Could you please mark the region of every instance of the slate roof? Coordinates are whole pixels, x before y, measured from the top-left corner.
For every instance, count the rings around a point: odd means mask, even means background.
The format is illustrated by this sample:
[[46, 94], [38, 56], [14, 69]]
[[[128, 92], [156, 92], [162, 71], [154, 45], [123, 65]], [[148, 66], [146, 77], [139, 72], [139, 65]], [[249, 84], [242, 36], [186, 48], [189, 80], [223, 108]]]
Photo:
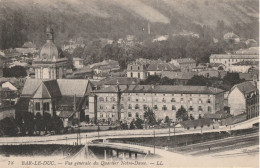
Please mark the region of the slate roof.
[[40, 79], [26, 79], [26, 82], [25, 82], [23, 90], [22, 89], [22, 94], [20, 95], [25, 96], [31, 97], [37, 89], [42, 82], [42, 80]]
[[233, 54], [212, 54], [210, 57], [210, 59], [258, 59], [259, 57], [259, 55], [249, 55]]
[[175, 60], [180, 64], [192, 63], [196, 63], [196, 61], [194, 59], [190, 58], [182, 58]]
[[138, 85], [134, 86], [130, 86], [123, 92], [132, 93], [171, 93], [176, 94], [174, 93], [183, 94], [181, 93], [188, 94], [215, 94], [219, 93], [224, 92], [224, 90], [216, 88], [204, 86], [192, 86], [174, 85], [158, 85], [154, 86], [148, 85]]
[[171, 79], [179, 79], [188, 80], [190, 79], [198, 73], [194, 72], [162, 72], [161, 75], [163, 77], [167, 77]]
[[147, 71], [176, 71], [180, 69], [172, 64], [168, 63], [152, 63], [148, 66]]
[[139, 83], [140, 81], [140, 79], [125, 77], [113, 77], [115, 78], [110, 78], [105, 80], [104, 83], [104, 85], [116, 85], [118, 81], [119, 86], [120, 85], [135, 85]]
[[243, 93], [246, 95], [249, 94], [249, 93], [257, 90], [256, 86], [253, 85], [252, 82], [248, 81], [245, 82], [237, 84], [232, 87], [231, 91], [235, 89], [236, 88], [237, 88]]
[[87, 79], [57, 79], [58, 84], [60, 91], [63, 97], [64, 96], [72, 96], [76, 95], [78, 97], [83, 97], [87, 91], [88, 81]]

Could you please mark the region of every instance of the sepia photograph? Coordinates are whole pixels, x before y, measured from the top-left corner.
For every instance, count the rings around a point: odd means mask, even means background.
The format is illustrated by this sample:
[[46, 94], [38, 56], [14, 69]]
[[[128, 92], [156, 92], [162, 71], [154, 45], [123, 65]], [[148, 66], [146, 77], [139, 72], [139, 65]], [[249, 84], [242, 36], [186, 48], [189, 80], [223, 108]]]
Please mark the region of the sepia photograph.
[[130, 168], [148, 167], [153, 168], [175, 167], [228, 168], [259, 168], [259, 0], [0, 0], [0, 168], [99, 168], [112, 168], [117, 167]]

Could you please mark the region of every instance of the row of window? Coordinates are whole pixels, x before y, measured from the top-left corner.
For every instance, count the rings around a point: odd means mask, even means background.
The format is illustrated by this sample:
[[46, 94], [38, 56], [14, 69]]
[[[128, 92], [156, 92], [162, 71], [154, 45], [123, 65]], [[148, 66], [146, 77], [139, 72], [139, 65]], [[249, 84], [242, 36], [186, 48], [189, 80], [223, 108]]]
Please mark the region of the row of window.
[[[48, 102], [44, 102], [43, 105], [43, 111], [50, 111], [50, 104]], [[40, 111], [41, 109], [41, 103], [39, 102], [35, 102], [35, 111]]]
[[[179, 102], [175, 100], [177, 99], [173, 98], [169, 101], [172, 102]], [[193, 99], [191, 97], [188, 101], [189, 103], [193, 103]], [[163, 98], [161, 101], [161, 102], [166, 103], [167, 101], [167, 100]], [[202, 99], [200, 99], [196, 102], [200, 103], [203, 103]], [[211, 103], [211, 99], [208, 99], [206, 102], [210, 104]], [[185, 99], [181, 98], [180, 101], [182, 103], [185, 101], [183, 100]], [[138, 102], [140, 100], [136, 98], [134, 101]], [[155, 98], [154, 102], [155, 100], [155, 102], [159, 102], [157, 98]], [[128, 101], [131, 101], [131, 99], [132, 98], [128, 97]], [[144, 102], [147, 100], [143, 99], [143, 103]]]

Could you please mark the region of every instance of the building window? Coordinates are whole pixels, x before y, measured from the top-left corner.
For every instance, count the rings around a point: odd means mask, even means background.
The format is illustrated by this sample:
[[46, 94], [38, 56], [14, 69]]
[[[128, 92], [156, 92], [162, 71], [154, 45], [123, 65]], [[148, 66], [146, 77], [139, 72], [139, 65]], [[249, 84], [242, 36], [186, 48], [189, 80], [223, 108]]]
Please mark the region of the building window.
[[131, 77], [133, 77], [133, 73], [131, 71]]
[[208, 112], [211, 112], [211, 108], [212, 107], [208, 106]]
[[190, 98], [189, 101], [189, 103], [192, 103], [192, 98]]
[[132, 70], [132, 66], [130, 66], [131, 71]]
[[115, 105], [113, 103], [112, 108], [113, 109], [115, 109]]
[[140, 108], [138, 104], [136, 104], [135, 107], [135, 109], [139, 109]]
[[116, 100], [113, 96], [111, 99], [112, 102], [115, 102]]
[[199, 111], [203, 111], [203, 109], [200, 105], [198, 108]]
[[132, 109], [132, 105], [130, 104], [129, 103], [128, 109]]
[[139, 118], [139, 113], [136, 113], [136, 118]]
[[147, 105], [143, 105], [143, 109], [146, 110], [147, 109]]
[[140, 73], [138, 73], [138, 78], [140, 78]]
[[43, 103], [43, 111], [50, 111], [50, 103]]
[[122, 104], [120, 105], [121, 109], [124, 109], [124, 105]]
[[40, 102], [36, 102], [35, 105], [35, 109], [36, 111], [40, 111]]
[[154, 105], [154, 109], [157, 110], [158, 109], [157, 105]]
[[132, 98], [128, 97], [128, 101], [131, 101], [131, 99]]
[[199, 101], [200, 105], [202, 102], [202, 100], [200, 98]]
[[180, 99], [181, 103], [183, 103], [183, 98]]
[[162, 102], [164, 102], [165, 104], [166, 101], [163, 97]]
[[173, 104], [172, 106], [172, 110], [176, 110], [176, 108]]
[[103, 109], [103, 107], [104, 106], [100, 105], [100, 109]]
[[210, 105], [211, 102], [210, 98], [209, 100], [208, 98], [207, 103], [209, 103]]
[[163, 105], [162, 110], [167, 110], [167, 109], [166, 105]]
[[193, 111], [193, 107], [191, 105], [189, 108], [190, 111]]
[[175, 102], [175, 98], [173, 98], [172, 97], [171, 102]]
[[140, 67], [138, 65], [138, 70], [140, 70]]
[[136, 102], [138, 102], [138, 99], [136, 99]]
[[132, 117], [132, 113], [130, 111], [128, 114], [128, 117]]
[[102, 97], [100, 97], [99, 100], [100, 102], [104, 102], [104, 98]]

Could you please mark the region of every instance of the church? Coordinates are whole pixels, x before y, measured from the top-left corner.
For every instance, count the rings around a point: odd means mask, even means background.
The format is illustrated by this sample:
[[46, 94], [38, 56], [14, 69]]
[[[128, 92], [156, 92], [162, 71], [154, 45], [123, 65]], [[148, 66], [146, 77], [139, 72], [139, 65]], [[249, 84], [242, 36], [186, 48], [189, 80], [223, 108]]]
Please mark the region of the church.
[[24, 117], [24, 113], [29, 112], [34, 114], [34, 117], [38, 112], [42, 115], [45, 113], [49, 113], [51, 116], [56, 115], [60, 117], [64, 122], [64, 127], [72, 124], [73, 120], [80, 118], [81, 121], [85, 121], [89, 122], [88, 103], [88, 99], [89, 95], [92, 90], [91, 83], [86, 79], [66, 79], [66, 74], [67, 58], [63, 58], [62, 51], [58, 49], [54, 43], [54, 35], [52, 27], [47, 27], [46, 32], [46, 43], [42, 47], [39, 52], [39, 56], [33, 60], [32, 66], [35, 71], [35, 79], [27, 79], [26, 81], [19, 100], [18, 101], [16, 107], [16, 117]]

